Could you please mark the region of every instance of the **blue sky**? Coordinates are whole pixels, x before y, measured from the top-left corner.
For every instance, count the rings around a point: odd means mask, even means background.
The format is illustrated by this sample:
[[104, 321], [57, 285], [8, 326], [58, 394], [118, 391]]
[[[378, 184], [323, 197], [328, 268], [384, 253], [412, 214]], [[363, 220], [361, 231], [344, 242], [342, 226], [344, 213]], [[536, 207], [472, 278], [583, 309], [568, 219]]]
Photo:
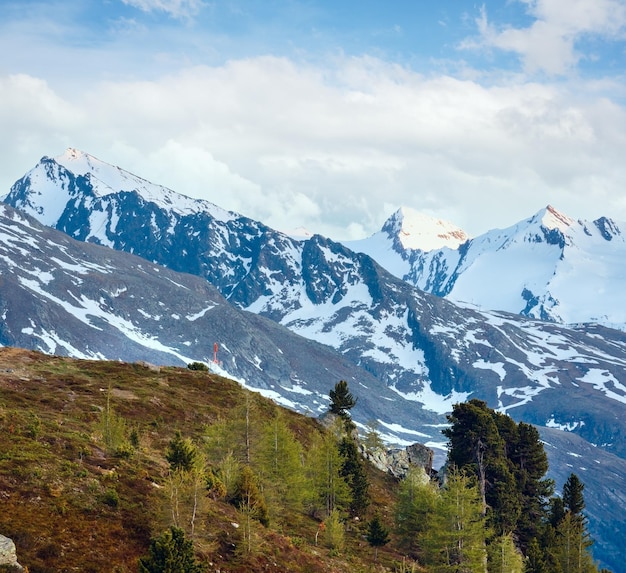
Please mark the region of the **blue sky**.
[[472, 234], [512, 224], [550, 203], [572, 217], [590, 219], [605, 215], [626, 222], [626, 0], [526, 0], [429, 2], [418, 0], [359, 1], [283, 0], [120, 0], [0, 1], [0, 118], [2, 125], [0, 184], [3, 193], [44, 155], [55, 156], [71, 145], [184, 194], [204, 198], [284, 230], [302, 226], [338, 239], [360, 238], [376, 231], [394, 210], [405, 205], [454, 222]]

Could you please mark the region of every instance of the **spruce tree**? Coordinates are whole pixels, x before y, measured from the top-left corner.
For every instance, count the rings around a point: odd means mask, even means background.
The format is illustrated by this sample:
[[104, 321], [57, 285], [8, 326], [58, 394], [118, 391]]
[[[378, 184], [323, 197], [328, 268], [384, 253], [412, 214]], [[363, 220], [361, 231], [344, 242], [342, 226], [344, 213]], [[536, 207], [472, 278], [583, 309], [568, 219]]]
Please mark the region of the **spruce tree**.
[[368, 532], [366, 538], [370, 546], [375, 548], [375, 559], [378, 560], [378, 548], [384, 546], [390, 541], [388, 529], [384, 527], [378, 513], [377, 512], [369, 523], [368, 528]]
[[366, 473], [364, 460], [359, 452], [357, 442], [350, 436], [344, 436], [339, 445], [339, 451], [343, 459], [341, 467], [340, 473], [345, 479], [350, 489], [351, 493], [350, 511], [353, 516], [361, 516], [366, 510], [370, 503], [369, 490], [369, 481]]
[[545, 477], [548, 470], [548, 460], [538, 430], [532, 425], [522, 422], [518, 423], [518, 440], [510, 456], [514, 466], [517, 486], [521, 496], [521, 511], [516, 530], [517, 540], [521, 549], [525, 552], [532, 539], [540, 535], [542, 525], [548, 516], [547, 507], [550, 497], [554, 491], [554, 481]]
[[172, 527], [157, 538], [153, 538], [150, 543], [149, 554], [139, 559], [139, 569], [140, 573], [201, 573], [205, 570], [201, 565], [197, 564], [195, 559], [192, 542], [186, 538], [182, 529], [176, 527]]
[[198, 456], [197, 450], [189, 438], [183, 438], [180, 431], [176, 431], [175, 436], [169, 443], [168, 450], [165, 456], [170, 465], [171, 471], [181, 470], [190, 472]]
[[580, 480], [576, 474], [572, 473], [566, 481], [563, 487], [563, 497], [562, 497], [565, 510], [570, 512], [573, 515], [581, 515], [585, 505], [583, 492], [584, 488], [584, 484]]

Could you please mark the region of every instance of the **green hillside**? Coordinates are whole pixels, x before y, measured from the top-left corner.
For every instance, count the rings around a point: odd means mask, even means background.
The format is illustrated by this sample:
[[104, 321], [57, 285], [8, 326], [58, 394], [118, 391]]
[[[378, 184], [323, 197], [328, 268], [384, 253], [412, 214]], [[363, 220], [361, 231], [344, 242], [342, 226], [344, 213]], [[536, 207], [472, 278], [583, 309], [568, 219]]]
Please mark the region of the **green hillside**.
[[478, 399], [455, 405], [444, 433], [450, 442], [450, 464], [443, 487], [419, 468], [412, 468], [400, 482], [365, 462], [358, 448], [379, 448], [380, 440], [373, 430], [357, 444], [350, 411], [357, 401], [344, 381], [328, 381], [331, 414], [325, 423], [291, 412], [227, 379], [210, 374], [199, 362], [183, 368], [53, 357], [25, 350], [0, 348], [0, 533], [15, 542], [19, 561], [30, 573], [83, 572], [196, 573], [205, 572], [298, 572], [559, 573], [599, 573], [591, 558], [582, 482], [571, 473], [560, 496], [553, 496], [553, 481], [546, 479], [547, 459], [537, 429], [492, 410]]
[[[242, 444], [236, 427], [248, 417], [253, 441], [258, 439], [264, 426], [276, 419], [283, 421], [306, 454], [324, 432], [317, 421], [281, 408], [257, 394], [249, 393], [235, 382], [200, 371], [104, 361], [88, 361], [57, 357], [4, 347], [0, 351], [0, 533], [15, 541], [19, 562], [32, 573], [72, 571], [138, 571], [138, 557], [147, 554], [151, 538], [160, 534], [172, 524], [172, 477], [166, 456], [177, 431], [203, 452], [209, 468], [217, 469], [217, 461], [209, 457], [220, 449], [218, 428], [226, 428], [221, 447], [233, 452], [233, 457], [242, 456]], [[246, 540], [240, 508], [203, 486], [192, 537], [198, 560], [210, 571], [232, 572], [241, 571], [339, 571], [352, 572], [402, 568], [402, 555], [392, 542], [379, 549], [376, 565], [373, 548], [366, 542], [366, 519], [376, 512], [390, 525], [396, 482], [368, 466], [372, 502], [361, 520], [348, 519], [345, 524], [345, 545], [340, 550], [329, 548], [320, 525], [323, 515], [311, 503], [296, 511], [265, 492], [272, 518], [266, 528], [255, 519]], [[189, 535], [189, 510], [181, 492], [179, 512], [180, 525]], [[107, 421], [109, 425], [108, 445], [105, 437]]]

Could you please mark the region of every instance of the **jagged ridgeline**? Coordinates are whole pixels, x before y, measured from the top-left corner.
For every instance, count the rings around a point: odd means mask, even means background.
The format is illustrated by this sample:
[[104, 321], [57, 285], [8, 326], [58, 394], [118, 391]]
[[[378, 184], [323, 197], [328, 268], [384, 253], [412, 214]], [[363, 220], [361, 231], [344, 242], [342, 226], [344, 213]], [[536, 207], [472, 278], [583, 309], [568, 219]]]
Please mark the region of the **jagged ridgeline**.
[[[449, 435], [456, 468], [448, 470], [444, 481], [430, 480], [423, 466], [412, 465], [401, 479], [376, 469], [364, 459], [382, 447], [373, 424], [365, 435], [357, 436], [350, 412], [357, 400], [343, 380], [329, 386], [329, 397], [337, 412], [327, 414], [323, 423], [285, 409], [229, 380], [202, 369], [151, 366], [145, 363], [75, 360], [4, 347], [0, 352], [0, 504], [0, 533], [14, 541], [20, 563], [33, 573], [67, 570], [94, 571], [165, 571], [169, 560], [177, 560], [177, 571], [337, 571], [451, 571], [450, 567], [483, 572], [488, 557], [488, 573], [504, 570], [516, 572], [524, 554], [540, 563], [551, 557], [565, 564], [561, 571], [597, 571], [588, 558], [582, 482], [571, 477], [560, 503], [550, 496], [550, 482], [545, 480], [546, 458], [535, 430], [494, 412], [477, 401], [456, 407]], [[507, 502], [494, 484], [494, 471], [507, 478]], [[583, 553], [565, 553], [557, 539], [565, 536]], [[457, 524], [465, 518], [463, 551], [451, 551], [459, 545]], [[530, 507], [535, 518], [531, 524], [521, 516]], [[582, 558], [586, 569], [566, 568]], [[474, 436], [473, 441], [458, 441], [459, 436]]]

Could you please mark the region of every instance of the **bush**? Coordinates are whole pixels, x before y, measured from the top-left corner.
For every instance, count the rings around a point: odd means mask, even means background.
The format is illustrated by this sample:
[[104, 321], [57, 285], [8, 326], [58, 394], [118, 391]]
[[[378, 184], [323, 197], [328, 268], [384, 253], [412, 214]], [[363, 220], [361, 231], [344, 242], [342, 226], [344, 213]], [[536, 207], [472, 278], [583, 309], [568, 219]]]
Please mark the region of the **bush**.
[[139, 569], [140, 573], [202, 573], [203, 569], [200, 565], [196, 563], [192, 542], [186, 539], [183, 530], [172, 526], [170, 530], [166, 531], [157, 538], [150, 541], [149, 555], [139, 559]]
[[187, 368], [191, 370], [197, 371], [201, 371], [205, 372], [209, 371], [209, 370], [208, 366], [204, 363], [200, 362], [193, 362], [189, 364], [188, 364]]

